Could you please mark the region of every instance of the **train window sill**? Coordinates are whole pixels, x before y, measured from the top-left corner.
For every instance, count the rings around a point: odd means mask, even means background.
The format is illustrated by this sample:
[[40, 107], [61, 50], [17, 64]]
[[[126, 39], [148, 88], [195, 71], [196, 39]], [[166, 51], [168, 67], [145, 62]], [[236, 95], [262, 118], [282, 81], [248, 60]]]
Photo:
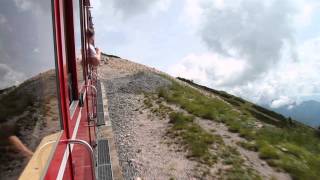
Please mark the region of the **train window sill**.
[[22, 173], [19, 178], [19, 180], [40, 179], [42, 179], [46, 172], [53, 157], [53, 155], [58, 144], [58, 142], [61, 137], [63, 131], [60, 131], [60, 132], [49, 135], [44, 137], [41, 141], [35, 152]]

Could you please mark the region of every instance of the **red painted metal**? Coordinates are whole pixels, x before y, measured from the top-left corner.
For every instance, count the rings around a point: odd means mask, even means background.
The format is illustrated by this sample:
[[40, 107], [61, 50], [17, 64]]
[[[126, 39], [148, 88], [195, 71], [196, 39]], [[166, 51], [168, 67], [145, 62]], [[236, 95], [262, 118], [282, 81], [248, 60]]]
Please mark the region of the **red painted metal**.
[[[61, 125], [64, 130], [60, 140], [64, 140], [72, 138], [80, 139], [89, 142], [95, 141], [95, 128], [91, 129], [89, 126], [89, 121], [88, 114], [95, 109], [95, 105], [90, 95], [92, 91], [87, 90], [83, 84], [78, 84], [76, 73], [74, 34], [72, 1], [57, 0], [53, 0], [53, 10], [55, 37], [56, 54], [58, 81], [59, 79], [59, 86], [61, 117], [62, 121]], [[90, 156], [86, 149], [85, 149], [79, 145], [74, 145], [72, 150], [71, 146], [64, 143], [59, 143], [56, 149], [52, 160], [45, 175], [45, 179], [56, 179], [60, 171], [61, 178], [66, 179], [82, 179], [89, 180], [93, 178], [92, 166]], [[74, 74], [73, 78], [74, 88], [80, 90], [77, 92], [83, 92], [86, 96], [84, 107], [81, 107], [77, 104], [72, 117], [71, 116], [69, 107], [68, 78], [67, 59], [74, 70], [70, 72]], [[84, 38], [82, 42], [84, 60], [86, 63], [87, 51], [85, 32], [87, 21], [86, 11], [82, 17], [82, 25]], [[89, 71], [85, 63], [84, 74], [87, 75]], [[86, 76], [85, 80], [86, 84], [91, 84], [91, 82]], [[87, 11], [87, 8], [81, 7], [83, 10]], [[69, 153], [69, 156], [65, 156]], [[64, 168], [66, 169], [61, 169], [60, 167]]]
[[[65, 68], [64, 68], [66, 56], [65, 53], [65, 49], [63, 41], [64, 36], [63, 27], [63, 11], [60, 10], [63, 9], [63, 4], [58, 0], [53, 0], [53, 19], [54, 19], [53, 23], [55, 35], [55, 45], [56, 49], [55, 50], [57, 65], [57, 71], [59, 83], [59, 91], [61, 115], [61, 125], [64, 130], [61, 139], [69, 139], [70, 137], [68, 120], [69, 112], [67, 111], [69, 102], [68, 101], [68, 95], [65, 90], [66, 80], [64, 75], [65, 73]], [[65, 151], [67, 150], [68, 146], [64, 144], [59, 144], [57, 147], [52, 160], [45, 175], [45, 179], [56, 179], [60, 167], [63, 157]], [[71, 168], [66, 169], [67, 174], [73, 174], [72, 169], [69, 165], [67, 166]], [[71, 159], [66, 163], [71, 165]], [[65, 179], [72, 179], [72, 176], [70, 176]]]
[[70, 70], [71, 68], [72, 78], [72, 82], [73, 88], [72, 86], [73, 94], [76, 95], [72, 98], [77, 99], [79, 98], [78, 84], [78, 80], [77, 82], [78, 76], [76, 66], [76, 60], [75, 62], [76, 56], [75, 43], [74, 28], [73, 24], [74, 26], [73, 20], [74, 22], [73, 9], [73, 1], [71, 0], [63, 2], [65, 3], [65, 17], [66, 23], [65, 23], [67, 31], [68, 36], [66, 36], [66, 43], [68, 51], [67, 55], [69, 60], [68, 65], [72, 67], [68, 67]]

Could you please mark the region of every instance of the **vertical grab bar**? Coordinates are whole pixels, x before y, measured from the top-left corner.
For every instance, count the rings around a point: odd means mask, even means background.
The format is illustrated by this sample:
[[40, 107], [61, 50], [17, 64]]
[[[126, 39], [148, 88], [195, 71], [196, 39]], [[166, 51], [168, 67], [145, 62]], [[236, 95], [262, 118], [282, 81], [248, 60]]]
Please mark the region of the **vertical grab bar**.
[[[87, 87], [91, 87], [94, 91], [96, 96], [98, 94], [98, 92], [95, 86], [92, 85], [84, 85], [87, 88]], [[93, 112], [93, 118], [96, 117], [95, 115], [97, 114]], [[96, 99], [97, 97], [94, 98], [94, 102], [97, 104], [96, 102], [97, 100]], [[97, 106], [95, 105], [95, 107]], [[95, 109], [96, 110], [96, 108]], [[90, 120], [92, 120], [90, 119]], [[91, 117], [90, 117], [91, 118]]]
[[93, 129], [96, 136], [97, 115], [97, 104], [98, 106], [97, 100], [97, 96], [98, 92], [96, 87], [93, 85], [83, 85], [86, 87], [86, 91], [88, 86], [89, 87], [93, 89], [95, 93], [95, 98], [93, 95], [92, 99], [93, 97], [93, 111], [91, 114], [90, 112], [88, 113], [89, 117], [89, 123], [88, 124], [90, 135], [89, 134], [90, 139], [90, 143], [94, 146], [96, 145], [96, 141], [95, 143], [94, 138], [91, 137], [91, 133], [90, 128], [91, 124], [90, 122], [93, 121], [94, 125], [93, 124]]
[[83, 85], [86, 87], [90, 87], [94, 89], [95, 93], [96, 94], [97, 94], [97, 90], [95, 86], [91, 85]]

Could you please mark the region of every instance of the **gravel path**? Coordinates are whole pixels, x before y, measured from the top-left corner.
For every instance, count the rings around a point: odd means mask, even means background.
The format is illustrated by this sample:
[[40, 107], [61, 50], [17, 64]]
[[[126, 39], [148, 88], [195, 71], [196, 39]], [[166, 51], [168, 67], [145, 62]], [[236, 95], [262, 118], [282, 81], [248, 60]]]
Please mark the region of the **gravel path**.
[[192, 179], [196, 163], [187, 159], [184, 152], [177, 152], [174, 146], [168, 146], [164, 138], [168, 125], [168, 121], [158, 119], [156, 116], [151, 116], [149, 110], [143, 108], [143, 104], [144, 97], [141, 92], [154, 92], [160, 87], [168, 86], [171, 82], [153, 73], [147, 72], [143, 73], [135, 70], [129, 71], [117, 71], [117, 68], [109, 64], [109, 66], [103, 66], [100, 70], [100, 74], [106, 90], [109, 104], [109, 114], [112, 124], [121, 167], [122, 167], [123, 175], [125, 179], [139, 179], [140, 177], [144, 179], [168, 179], [172, 178], [179, 179]]

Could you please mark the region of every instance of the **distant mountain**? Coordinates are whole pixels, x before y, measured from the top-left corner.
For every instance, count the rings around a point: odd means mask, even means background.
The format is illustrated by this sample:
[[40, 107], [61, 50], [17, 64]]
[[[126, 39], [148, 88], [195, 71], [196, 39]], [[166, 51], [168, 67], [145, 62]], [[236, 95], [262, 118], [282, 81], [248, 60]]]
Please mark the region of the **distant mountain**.
[[278, 108], [269, 108], [272, 110], [282, 114], [288, 117], [290, 117], [296, 120], [314, 127], [318, 127], [320, 124], [320, 102], [311, 100], [312, 101], [306, 101], [294, 106], [290, 108], [288, 107], [290, 106], [285, 106]]

